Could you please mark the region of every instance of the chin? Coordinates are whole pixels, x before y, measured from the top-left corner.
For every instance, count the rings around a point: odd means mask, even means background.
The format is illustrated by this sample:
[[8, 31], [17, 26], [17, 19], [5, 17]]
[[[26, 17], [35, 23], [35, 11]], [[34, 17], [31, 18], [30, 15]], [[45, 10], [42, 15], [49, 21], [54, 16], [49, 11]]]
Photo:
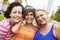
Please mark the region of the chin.
[[30, 24], [32, 22], [27, 22]]
[[42, 25], [45, 25], [47, 23], [42, 23]]
[[18, 20], [13, 21], [16, 23], [17, 23], [20, 21]]
[[33, 22], [26, 22], [30, 24], [31, 23]]
[[47, 23], [45, 22], [42, 22], [37, 24], [41, 25], [45, 25]]
[[44, 22], [40, 24], [44, 25], [47, 24], [45, 23], [47, 22]]

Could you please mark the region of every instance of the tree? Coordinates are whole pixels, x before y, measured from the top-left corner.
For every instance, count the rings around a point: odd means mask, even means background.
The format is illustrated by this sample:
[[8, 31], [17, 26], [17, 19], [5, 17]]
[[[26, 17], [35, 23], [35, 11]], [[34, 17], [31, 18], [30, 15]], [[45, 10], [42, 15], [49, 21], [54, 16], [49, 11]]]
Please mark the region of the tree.
[[3, 4], [7, 4], [8, 2], [8, 0], [3, 0]]
[[52, 19], [57, 21], [60, 22], [60, 6], [59, 6], [55, 14], [51, 16]]

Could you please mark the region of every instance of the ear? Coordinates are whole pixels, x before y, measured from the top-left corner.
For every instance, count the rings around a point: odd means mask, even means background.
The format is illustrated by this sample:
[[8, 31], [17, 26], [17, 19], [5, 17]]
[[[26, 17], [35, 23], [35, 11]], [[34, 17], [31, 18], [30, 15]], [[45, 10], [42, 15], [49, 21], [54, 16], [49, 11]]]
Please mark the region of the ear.
[[8, 15], [11, 17], [11, 14]]

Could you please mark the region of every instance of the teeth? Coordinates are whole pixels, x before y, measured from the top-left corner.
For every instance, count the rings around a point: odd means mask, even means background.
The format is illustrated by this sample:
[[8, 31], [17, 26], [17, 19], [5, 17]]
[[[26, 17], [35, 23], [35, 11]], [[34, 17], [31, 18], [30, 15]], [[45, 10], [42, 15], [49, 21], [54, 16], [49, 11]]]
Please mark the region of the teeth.
[[19, 19], [21, 18], [14, 18], [18, 20]]

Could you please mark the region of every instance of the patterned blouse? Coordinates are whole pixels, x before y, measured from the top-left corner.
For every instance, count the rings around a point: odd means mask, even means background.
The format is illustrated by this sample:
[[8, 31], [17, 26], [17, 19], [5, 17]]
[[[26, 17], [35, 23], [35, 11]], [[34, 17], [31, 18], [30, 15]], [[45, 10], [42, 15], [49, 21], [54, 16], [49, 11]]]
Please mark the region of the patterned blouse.
[[10, 40], [12, 38], [13, 34], [11, 30], [11, 29], [8, 19], [5, 19], [1, 21], [0, 24], [0, 40]]

